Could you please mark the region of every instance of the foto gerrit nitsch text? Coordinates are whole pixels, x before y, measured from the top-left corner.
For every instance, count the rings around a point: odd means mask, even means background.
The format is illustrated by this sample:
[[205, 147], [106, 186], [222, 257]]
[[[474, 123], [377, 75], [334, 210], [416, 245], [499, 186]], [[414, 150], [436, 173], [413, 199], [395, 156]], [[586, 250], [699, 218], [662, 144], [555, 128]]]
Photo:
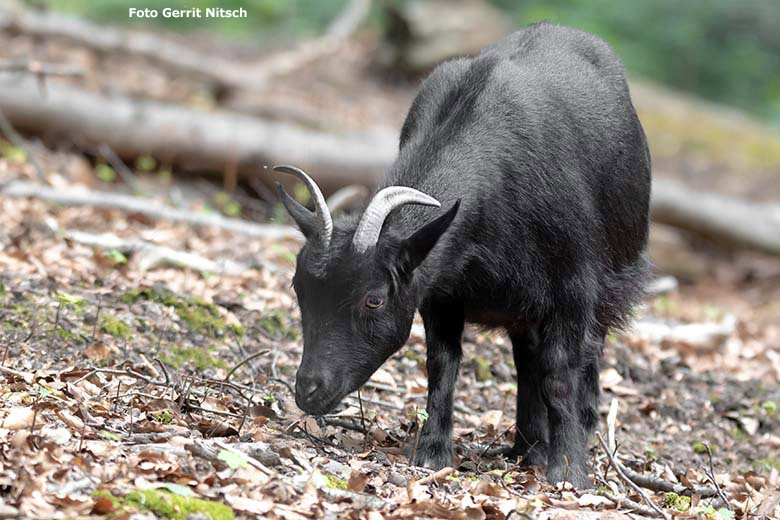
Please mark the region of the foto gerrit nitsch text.
[[148, 8], [129, 8], [129, 18], [158, 18], [161, 14], [163, 18], [247, 18], [248, 14], [246, 9], [242, 8], [232, 9], [226, 9], [217, 7], [203, 8], [173, 9], [167, 7], [161, 10]]

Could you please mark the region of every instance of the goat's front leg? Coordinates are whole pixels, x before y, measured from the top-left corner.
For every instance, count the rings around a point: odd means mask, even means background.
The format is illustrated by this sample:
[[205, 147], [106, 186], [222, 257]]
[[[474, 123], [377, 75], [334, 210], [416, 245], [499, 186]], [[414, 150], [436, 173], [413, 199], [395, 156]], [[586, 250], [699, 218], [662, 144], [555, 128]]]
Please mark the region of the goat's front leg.
[[461, 341], [464, 325], [463, 309], [452, 305], [429, 303], [420, 308], [426, 331], [427, 353], [428, 391], [427, 409], [428, 415], [415, 450], [414, 465], [437, 469], [453, 465], [454, 451], [452, 438], [453, 420], [453, 404], [454, 386], [457, 379], [462, 352]]

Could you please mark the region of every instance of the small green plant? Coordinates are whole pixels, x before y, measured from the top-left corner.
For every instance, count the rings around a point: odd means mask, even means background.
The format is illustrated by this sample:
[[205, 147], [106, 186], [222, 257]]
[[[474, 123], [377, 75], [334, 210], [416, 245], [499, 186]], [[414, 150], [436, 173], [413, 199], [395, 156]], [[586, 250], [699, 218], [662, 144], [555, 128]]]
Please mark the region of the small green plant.
[[654, 461], [658, 458], [656, 450], [653, 446], [647, 445], [644, 450], [645, 455], [648, 461]]
[[348, 486], [347, 481], [331, 475], [325, 474], [323, 476], [325, 480], [327, 487], [334, 489], [346, 490]]
[[490, 369], [491, 365], [490, 361], [483, 357], [479, 356], [474, 356], [473, 360], [476, 366], [476, 377], [479, 382], [483, 382], [491, 380], [493, 377], [492, 373]]
[[242, 468], [248, 467], [248, 461], [246, 457], [241, 453], [236, 451], [228, 450], [222, 450], [218, 451], [217, 458], [227, 464], [231, 469], [236, 470]]
[[422, 428], [429, 417], [429, 415], [426, 409], [417, 407], [413, 410], [413, 415], [419, 427]]
[[56, 300], [64, 307], [71, 307], [77, 309], [83, 309], [86, 305], [86, 301], [82, 298], [78, 296], [66, 293], [57, 293]]
[[[698, 441], [693, 444], [693, 449], [694, 453], [699, 454], [706, 454], [708, 453], [707, 446], [704, 442]], [[714, 446], [710, 446], [710, 449], [714, 454], [716, 450]]]
[[152, 172], [157, 166], [157, 162], [155, 158], [149, 155], [141, 155], [136, 159], [135, 164], [136, 169], [141, 172]]
[[153, 416], [156, 421], [162, 424], [166, 425], [171, 423], [172, 421], [172, 415], [167, 410], [163, 410], [162, 412], [158, 414]]
[[214, 201], [218, 208], [220, 208], [223, 213], [228, 216], [235, 217], [239, 216], [241, 212], [241, 205], [226, 192], [219, 192], [214, 196]]
[[129, 338], [133, 332], [129, 325], [123, 321], [109, 315], [102, 315], [99, 321], [99, 325], [101, 330], [106, 333], [117, 338], [124, 339]]
[[293, 191], [293, 196], [297, 201], [303, 205], [306, 205], [309, 201], [311, 196], [309, 191], [303, 183], [299, 182], [294, 185]]
[[690, 508], [691, 501], [690, 497], [682, 496], [672, 492], [668, 492], [664, 494], [664, 506], [683, 512], [686, 511]]
[[771, 400], [767, 400], [762, 402], [760, 406], [761, 410], [767, 415], [771, 417], [775, 415], [778, 411], [778, 407], [776, 402]]
[[99, 433], [102, 438], [106, 440], [113, 441], [120, 441], [121, 439], [117, 434], [103, 430], [102, 429]]
[[115, 265], [122, 265], [127, 263], [127, 258], [120, 250], [116, 249], [110, 249], [102, 253], [102, 256], [108, 260]]
[[24, 149], [17, 146], [11, 144], [4, 140], [0, 139], [0, 155], [1, 155], [10, 162], [15, 163], [25, 163], [27, 160], [27, 155]]
[[98, 163], [95, 167], [95, 174], [98, 179], [106, 183], [111, 183], [115, 182], [118, 176], [115, 170], [110, 166], [104, 163]]

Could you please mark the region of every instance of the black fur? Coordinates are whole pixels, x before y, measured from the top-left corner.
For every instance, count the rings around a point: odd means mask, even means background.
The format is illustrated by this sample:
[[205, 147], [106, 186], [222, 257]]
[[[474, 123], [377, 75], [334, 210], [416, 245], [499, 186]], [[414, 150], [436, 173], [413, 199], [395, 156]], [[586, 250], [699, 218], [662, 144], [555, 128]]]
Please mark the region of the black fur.
[[399, 155], [380, 186], [409, 185], [442, 201], [442, 210], [408, 204], [388, 217], [376, 249], [358, 255], [350, 245], [359, 217], [347, 216], [337, 220], [330, 248], [323, 252], [313, 241], [300, 252], [294, 282], [303, 317], [304, 351], [296, 382], [296, 401], [305, 412], [327, 414], [345, 395], [361, 386], [373, 372], [407, 341], [415, 309], [419, 309], [426, 327], [429, 383], [428, 411], [414, 463], [437, 468], [452, 464], [454, 451], [451, 439], [453, 392], [461, 357], [461, 338], [465, 321], [505, 329], [511, 339], [518, 373], [516, 440], [508, 455], [523, 456], [525, 463], [546, 465], [549, 481], [567, 480], [579, 487], [588, 486], [586, 455], [588, 439], [598, 421], [599, 362], [607, 330], [624, 325], [640, 297], [648, 266], [645, 255], [650, 187], [650, 160], [643, 131], [631, 103], [621, 63], [603, 41], [585, 32], [545, 23], [518, 31], [473, 57], [444, 62], [425, 80], [402, 129]]

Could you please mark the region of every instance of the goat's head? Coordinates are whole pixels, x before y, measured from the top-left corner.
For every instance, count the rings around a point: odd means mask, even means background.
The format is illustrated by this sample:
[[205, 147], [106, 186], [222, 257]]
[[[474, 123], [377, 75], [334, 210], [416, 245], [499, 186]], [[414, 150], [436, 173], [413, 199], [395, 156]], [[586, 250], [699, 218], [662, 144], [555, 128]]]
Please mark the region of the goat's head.
[[306, 238], [306, 243], [299, 253], [293, 283], [301, 311], [304, 342], [303, 355], [296, 377], [296, 403], [305, 412], [322, 415], [333, 410], [345, 395], [359, 388], [389, 357], [403, 346], [409, 335], [417, 303], [414, 273], [455, 217], [459, 203], [406, 237], [383, 227], [386, 218], [395, 209], [408, 203], [439, 207], [439, 201], [409, 187], [389, 187], [378, 192], [360, 217], [347, 215], [334, 224], [324, 197], [314, 181], [301, 170], [288, 166], [277, 166], [275, 170], [295, 175], [307, 186], [314, 204], [314, 211], [309, 210], [294, 199], [278, 184], [277, 189], [282, 202]]

